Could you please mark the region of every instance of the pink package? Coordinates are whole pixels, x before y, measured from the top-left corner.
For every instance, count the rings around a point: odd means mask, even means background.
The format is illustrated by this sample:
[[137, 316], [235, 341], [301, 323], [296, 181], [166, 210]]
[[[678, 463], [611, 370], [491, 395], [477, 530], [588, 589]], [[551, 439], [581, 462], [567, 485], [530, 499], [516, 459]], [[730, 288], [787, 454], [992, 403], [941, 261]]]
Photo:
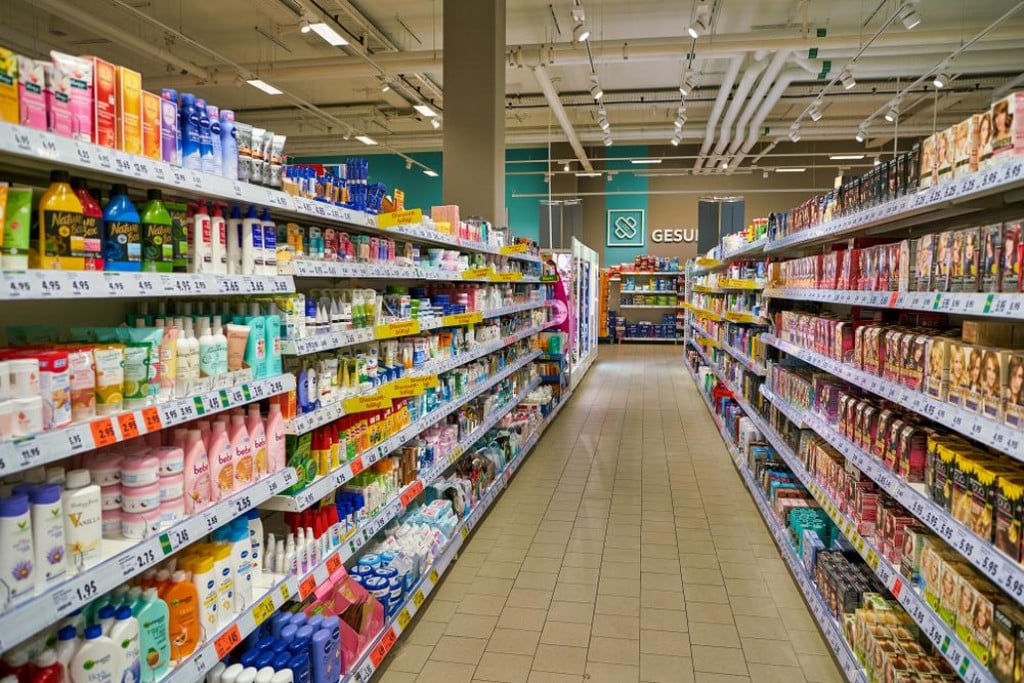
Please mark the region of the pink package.
[[44, 92], [45, 88], [45, 62], [35, 60], [18, 55], [18, 64], [19, 117], [20, 124], [41, 130], [47, 130], [47, 110]]
[[[91, 60], [72, 56], [51, 50], [53, 81], [67, 87], [67, 110], [69, 114], [71, 127], [69, 132], [53, 131], [63, 135], [68, 135], [82, 141], [91, 142], [93, 131], [93, 64]], [[57, 100], [56, 104], [62, 104], [55, 93], [53, 97]]]
[[384, 628], [384, 606], [372, 596], [349, 575], [342, 566], [330, 576], [328, 581], [317, 587], [315, 592], [316, 600], [305, 610], [308, 615], [319, 614], [340, 615], [352, 606], [359, 606], [363, 613], [362, 626], [361, 631], [356, 631], [343, 620], [340, 625], [342, 658], [342, 670], [347, 671], [357, 662], [360, 655], [376, 638]]
[[47, 115], [47, 130], [58, 135], [68, 137], [72, 136], [73, 126], [70, 99], [71, 101], [70, 80], [66, 74], [52, 64], [45, 64], [45, 96]]

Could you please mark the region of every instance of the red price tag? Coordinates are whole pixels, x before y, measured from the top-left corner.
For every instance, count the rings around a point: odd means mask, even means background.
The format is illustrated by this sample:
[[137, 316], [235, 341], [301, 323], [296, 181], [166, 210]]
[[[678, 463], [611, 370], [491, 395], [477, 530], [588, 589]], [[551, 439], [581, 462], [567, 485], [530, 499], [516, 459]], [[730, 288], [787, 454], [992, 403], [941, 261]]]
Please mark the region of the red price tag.
[[92, 434], [95, 447], [100, 448], [115, 443], [117, 439], [112, 420], [108, 418], [107, 419], [95, 420], [90, 423], [90, 429]]
[[898, 598], [901, 592], [903, 585], [902, 581], [900, 579], [896, 579], [893, 586], [892, 591], [891, 591], [894, 597]]
[[363, 461], [361, 457], [358, 457], [351, 461], [350, 466], [353, 476], [356, 476], [362, 472], [365, 468]]
[[214, 643], [218, 659], [222, 659], [241, 643], [242, 637], [237, 624], [233, 624], [228, 630], [218, 636]]
[[894, 308], [897, 304], [899, 297], [899, 292], [892, 292], [889, 298], [888, 305], [889, 308]]
[[408, 489], [405, 493], [403, 493], [400, 500], [403, 507], [406, 507], [423, 491], [424, 487], [422, 480], [418, 480], [415, 484]]
[[375, 648], [370, 652], [370, 658], [375, 668], [379, 668], [380, 664], [387, 655], [397, 639], [393, 626], [384, 634], [381, 640]]
[[127, 413], [118, 416], [118, 426], [123, 440], [128, 440], [139, 436], [139, 429], [133, 413]]
[[[299, 584], [299, 591], [300, 599], [304, 600], [315, 591], [317, 583], [314, 576], [310, 575]], [[336, 557], [335, 553], [334, 557]]]
[[143, 410], [142, 414], [145, 427], [147, 433], [150, 433], [161, 430], [163, 427], [159, 412], [156, 407], [150, 407]]
[[334, 553], [327, 557], [325, 561], [325, 565], [327, 569], [329, 574], [332, 574], [340, 568], [342, 564], [340, 557], [338, 553]]

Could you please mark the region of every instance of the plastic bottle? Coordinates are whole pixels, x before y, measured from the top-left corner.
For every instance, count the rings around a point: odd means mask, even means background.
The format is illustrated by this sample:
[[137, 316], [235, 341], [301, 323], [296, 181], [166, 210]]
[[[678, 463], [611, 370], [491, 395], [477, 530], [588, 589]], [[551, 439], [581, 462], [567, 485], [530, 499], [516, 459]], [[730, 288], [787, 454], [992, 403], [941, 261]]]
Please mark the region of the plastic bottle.
[[51, 184], [40, 200], [38, 210], [38, 239], [30, 249], [30, 262], [34, 268], [50, 269], [83, 270], [85, 266], [83, 257], [76, 242], [81, 239], [82, 233], [83, 209], [81, 202], [74, 192], [70, 184], [70, 175], [65, 171], [54, 170], [50, 173]]
[[255, 667], [246, 667], [238, 676], [235, 683], [255, 683], [258, 671]]
[[255, 683], [271, 683], [275, 674], [275, 670], [272, 667], [268, 666], [258, 670], [255, 679]]
[[217, 578], [214, 571], [214, 562], [212, 557], [203, 555], [196, 558], [192, 566], [192, 581], [196, 588], [200, 605], [200, 620], [202, 625], [204, 639], [208, 639], [216, 632], [218, 621], [218, 595]]
[[195, 327], [193, 321], [188, 318], [187, 323], [188, 338], [190, 359], [189, 368], [189, 381], [193, 382], [201, 377], [200, 363], [200, 346], [198, 338], [195, 333]]
[[57, 484], [36, 486], [29, 494], [33, 543], [36, 559], [37, 580], [40, 585], [51, 585], [63, 580], [67, 573], [67, 564], [66, 559], [67, 547], [64, 532], [64, 518], [61, 499], [61, 486]]
[[199, 322], [199, 351], [200, 377], [217, 377], [219, 369], [219, 352], [215, 345], [209, 322], [206, 318], [201, 318]]
[[32, 683], [64, 683], [66, 675], [65, 667], [59, 660], [56, 653], [53, 649], [45, 649], [33, 660], [34, 670], [32, 677]]
[[294, 673], [289, 669], [283, 669], [275, 673], [270, 683], [294, 683]]
[[259, 379], [266, 378], [266, 328], [265, 317], [261, 315], [259, 304], [254, 302], [250, 306], [249, 314], [244, 321], [250, 328], [244, 355], [244, 360], [252, 370], [254, 378]]
[[282, 373], [281, 341], [281, 318], [277, 315], [265, 315], [266, 352], [267, 356], [266, 367], [266, 377], [274, 376]]
[[233, 466], [234, 454], [223, 422], [218, 421], [213, 423], [208, 451], [209, 455], [211, 481], [213, 485], [213, 500], [221, 500], [230, 496], [234, 491], [234, 475]]
[[276, 238], [277, 227], [271, 216], [269, 207], [264, 207], [261, 218], [263, 230], [263, 274], [268, 275], [277, 275]]
[[201, 199], [196, 206], [193, 216], [194, 225], [191, 235], [191, 259], [192, 273], [211, 273], [213, 268], [212, 261], [212, 221], [205, 201]]
[[140, 632], [138, 620], [134, 617], [130, 607], [123, 605], [117, 609], [116, 620], [110, 632], [111, 639], [121, 650], [122, 674], [120, 683], [138, 683], [141, 679], [140, 642]]
[[83, 208], [82, 229], [83, 242], [82, 247], [86, 271], [99, 271], [104, 269], [103, 249], [104, 237], [103, 213], [99, 204], [87, 188], [85, 179], [79, 178], [72, 178], [71, 185]]
[[227, 665], [223, 662], [218, 662], [207, 674], [206, 683], [222, 683], [222, 676], [227, 667]]
[[232, 618], [234, 614], [234, 595], [235, 587], [234, 582], [235, 576], [234, 567], [232, 563], [231, 547], [228, 529], [222, 526], [214, 536], [215, 542], [210, 548], [214, 558], [214, 569], [218, 584], [218, 618], [222, 626], [227, 624]]
[[112, 186], [111, 195], [103, 211], [104, 231], [103, 257], [105, 269], [115, 271], [141, 271], [142, 237], [140, 216], [127, 194], [127, 185], [116, 184]]
[[242, 274], [247, 275], [262, 274], [264, 265], [263, 240], [263, 226], [258, 214], [256, 206], [250, 204], [242, 224], [242, 241], [241, 248]]
[[180, 318], [176, 318], [173, 325], [179, 330], [175, 342], [176, 355], [175, 390], [175, 395], [181, 397], [187, 395], [187, 387], [191, 379], [191, 365], [192, 361], [191, 348], [188, 329], [190, 322]]
[[246, 423], [245, 415], [235, 415], [230, 416], [230, 423], [229, 436], [234, 457], [233, 468], [235, 480], [234, 489], [239, 491], [253, 482], [256, 476], [253, 453], [253, 444]]
[[240, 209], [237, 205], [231, 207], [230, 216], [227, 221], [226, 226], [226, 237], [227, 273], [239, 275], [243, 274], [242, 263], [242, 219]]
[[0, 546], [4, 549], [0, 556], [0, 565], [3, 577], [9, 577], [7, 584], [7, 598], [14, 603], [31, 596], [34, 592], [38, 573], [33, 541], [33, 532], [31, 527], [29, 499], [27, 495], [18, 494], [7, 498], [0, 499]]
[[214, 205], [213, 212], [211, 216], [211, 260], [213, 272], [219, 274], [228, 274], [227, 240], [227, 228], [221, 205], [219, 203]]
[[68, 562], [70, 567], [80, 570], [97, 564], [101, 560], [102, 520], [102, 505], [100, 487], [91, 483], [89, 470], [84, 469], [67, 471], [65, 487], [62, 497], [62, 504], [64, 515], [64, 533], [69, 552]]
[[214, 173], [214, 165], [210, 118], [205, 100], [201, 98], [197, 98], [195, 104], [199, 125], [200, 159], [200, 167], [203, 172], [210, 173]]
[[[258, 405], [253, 404], [248, 407], [248, 415], [246, 419], [246, 427], [248, 431], [252, 449], [255, 478], [259, 478], [270, 472], [277, 471], [270, 468], [268, 456], [268, 447], [267, 434], [262, 416]], [[271, 404], [271, 413], [276, 405]], [[281, 410], [278, 405], [278, 413]]]
[[253, 586], [252, 582], [253, 566], [253, 556], [249, 533], [248, 520], [245, 516], [234, 519], [230, 526], [231, 555], [234, 572], [234, 613], [239, 613], [251, 604], [253, 597]]
[[244, 669], [242, 665], [237, 663], [228, 666], [222, 674], [221, 679], [221, 683], [237, 683], [238, 676], [241, 674]]
[[200, 146], [200, 120], [196, 106], [196, 97], [190, 93], [182, 93], [180, 97], [180, 135], [182, 143], [181, 164], [186, 169], [200, 170], [202, 165]]
[[221, 316], [213, 316], [213, 321], [211, 331], [214, 346], [217, 356], [217, 375], [225, 375], [228, 371], [228, 356], [227, 339], [224, 333]]
[[249, 510], [246, 514], [248, 536], [251, 553], [252, 573], [255, 581], [260, 575], [262, 571], [263, 555], [263, 529], [262, 520], [259, 513], [259, 510], [254, 508]]
[[279, 471], [285, 467], [286, 461], [286, 445], [284, 421], [279, 404], [271, 403], [265, 425], [266, 435], [267, 461], [268, 471], [273, 473]]
[[222, 156], [222, 176], [230, 180], [238, 180], [238, 159], [237, 134], [234, 111], [225, 109], [220, 111], [221, 152]]
[[185, 499], [185, 509], [188, 514], [200, 511], [210, 503], [212, 494], [212, 487], [209, 456], [202, 440], [202, 435], [199, 429], [189, 429], [185, 451], [184, 479]]
[[68, 625], [59, 629], [57, 635], [57, 640], [54, 646], [54, 650], [57, 657], [57, 661], [63, 666], [65, 678], [66, 677], [70, 662], [75, 652], [79, 646], [77, 629], [74, 626]]
[[72, 658], [69, 670], [71, 683], [112, 683], [120, 680], [122, 664], [120, 657], [120, 650], [108, 636], [103, 635], [101, 627], [97, 624], [86, 628], [84, 641]]
[[200, 632], [198, 595], [194, 586], [188, 579], [187, 572], [179, 570], [173, 573], [170, 584], [165, 593], [169, 616], [168, 627], [172, 660], [178, 661], [192, 654], [198, 645]]
[[147, 193], [147, 201], [140, 212], [142, 239], [142, 271], [168, 273], [173, 272], [174, 256], [171, 215], [163, 202], [162, 191], [158, 189], [150, 189]]
[[101, 627], [104, 635], [110, 635], [111, 630], [115, 622], [116, 610], [112, 604], [106, 604], [98, 609], [96, 621]]
[[167, 604], [158, 597], [156, 587], [144, 590], [138, 609], [133, 611], [139, 624], [141, 681], [155, 681], [160, 679], [167, 670], [170, 660], [169, 612]]
[[219, 108], [214, 105], [207, 105], [206, 107], [209, 124], [209, 130], [211, 149], [210, 171], [216, 175], [223, 176], [222, 132]]

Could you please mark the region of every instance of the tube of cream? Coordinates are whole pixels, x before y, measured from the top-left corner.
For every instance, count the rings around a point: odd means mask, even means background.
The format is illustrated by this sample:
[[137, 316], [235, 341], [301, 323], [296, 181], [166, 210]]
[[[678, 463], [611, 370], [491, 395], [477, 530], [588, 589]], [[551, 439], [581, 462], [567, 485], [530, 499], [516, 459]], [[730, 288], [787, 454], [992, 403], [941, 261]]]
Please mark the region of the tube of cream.
[[284, 147], [287, 136], [275, 134], [272, 137], [269, 167], [270, 171], [269, 186], [277, 188], [282, 187], [282, 167], [284, 155]]
[[225, 327], [228, 346], [228, 370], [233, 372], [243, 369], [243, 360], [248, 339], [250, 329], [248, 325], [229, 324]]

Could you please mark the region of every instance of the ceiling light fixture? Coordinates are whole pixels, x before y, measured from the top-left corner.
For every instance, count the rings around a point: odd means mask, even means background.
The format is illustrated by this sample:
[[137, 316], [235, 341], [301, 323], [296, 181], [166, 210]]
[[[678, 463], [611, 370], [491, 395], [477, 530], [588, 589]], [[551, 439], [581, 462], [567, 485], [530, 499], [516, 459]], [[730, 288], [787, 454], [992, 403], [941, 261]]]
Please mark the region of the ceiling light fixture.
[[677, 146], [681, 143], [681, 138], [679, 134], [678, 133], [672, 137], [671, 139], [671, 143], [673, 146]]
[[613, 141], [611, 137], [605, 137], [604, 140], [604, 146], [609, 147], [613, 145]]
[[381, 90], [382, 93], [386, 93], [390, 91], [391, 90], [391, 86], [390, 85], [387, 81], [383, 81], [382, 83]]
[[426, 169], [422, 172], [426, 175], [430, 177], [438, 177], [439, 174], [435, 171], [431, 169]]
[[921, 23], [921, 17], [916, 11], [910, 3], [908, 3], [901, 8], [897, 14], [898, 18], [900, 19], [907, 30], [912, 30]]
[[876, 166], [880, 165], [882, 163], [881, 162], [879, 157], [875, 157], [873, 160], [873, 165]]
[[822, 114], [820, 110], [815, 106], [810, 109], [809, 115], [813, 122], [817, 122], [822, 118]]
[[435, 129], [439, 129], [441, 125], [440, 120], [439, 118], [432, 118], [430, 121], [433, 128]]
[[721, 163], [720, 167], [723, 171], [724, 170], [728, 169], [728, 162], [724, 160]]
[[565, 172], [569, 172], [570, 170], [570, 163], [566, 162], [563, 166], [563, 171]]
[[413, 164], [412, 160], [406, 160], [405, 166], [406, 170], [411, 170], [412, 168], [412, 164]]
[[800, 134], [798, 125], [794, 124], [791, 128], [789, 132], [789, 139], [794, 143], [800, 141]]
[[423, 116], [428, 117], [437, 117], [438, 113], [429, 106], [422, 103], [418, 103], [412, 106], [417, 112]]
[[696, 76], [691, 72], [687, 72], [679, 89], [683, 97], [688, 97], [696, 86]]
[[374, 139], [366, 135], [356, 135], [355, 139], [367, 146], [373, 146], [378, 144]]
[[695, 40], [708, 31], [708, 21], [707, 17], [703, 15], [696, 16], [687, 29], [687, 33]]
[[577, 5], [572, 8], [571, 15], [574, 23], [573, 30], [573, 38], [575, 42], [580, 43], [587, 41], [590, 36], [590, 30], [585, 27], [585, 10], [581, 5]]
[[934, 87], [938, 89], [942, 89], [946, 87], [952, 79], [950, 75], [946, 73], [937, 73], [933, 79], [933, 83]]
[[695, 40], [699, 38], [700, 34], [694, 26], [690, 25], [685, 29], [690, 37]]
[[663, 159], [657, 158], [647, 158], [645, 159], [631, 159], [631, 163], [634, 164], [640, 165], [661, 164]]
[[844, 89], [849, 90], [856, 86], [856, 80], [852, 74], [849, 69], [845, 69], [840, 75], [840, 80]]
[[260, 79], [250, 79], [245, 82], [251, 86], [269, 95], [278, 95], [282, 94], [282, 91]]
[[681, 130], [686, 122], [687, 118], [683, 116], [675, 118], [674, 125], [677, 130]]
[[308, 23], [303, 28], [303, 32], [313, 31], [321, 38], [330, 45], [335, 47], [347, 45], [348, 41], [335, 30], [325, 22]]
[[595, 101], [599, 101], [603, 96], [603, 91], [599, 84], [597, 73], [592, 73], [589, 78], [591, 84], [590, 89], [590, 93]]
[[300, 24], [300, 31], [304, 34], [310, 32], [311, 28], [311, 25], [309, 21], [305, 19], [303, 19]]
[[806, 171], [806, 167], [782, 167], [774, 169], [776, 173], [801, 173]]
[[886, 121], [892, 123], [897, 121], [899, 114], [897, 106], [893, 105], [886, 113], [884, 117]]
[[830, 160], [860, 160], [864, 159], [865, 155], [863, 154], [838, 154], [836, 155], [830, 155]]
[[577, 177], [587, 177], [585, 178], [600, 177], [602, 174], [599, 172], [576, 172], [575, 175]]
[[599, 127], [606, 132], [610, 129], [610, 124], [606, 118], [603, 117], [598, 120]]
[[856, 141], [859, 143], [863, 143], [867, 137], [867, 133], [865, 128], [861, 127], [855, 136]]

